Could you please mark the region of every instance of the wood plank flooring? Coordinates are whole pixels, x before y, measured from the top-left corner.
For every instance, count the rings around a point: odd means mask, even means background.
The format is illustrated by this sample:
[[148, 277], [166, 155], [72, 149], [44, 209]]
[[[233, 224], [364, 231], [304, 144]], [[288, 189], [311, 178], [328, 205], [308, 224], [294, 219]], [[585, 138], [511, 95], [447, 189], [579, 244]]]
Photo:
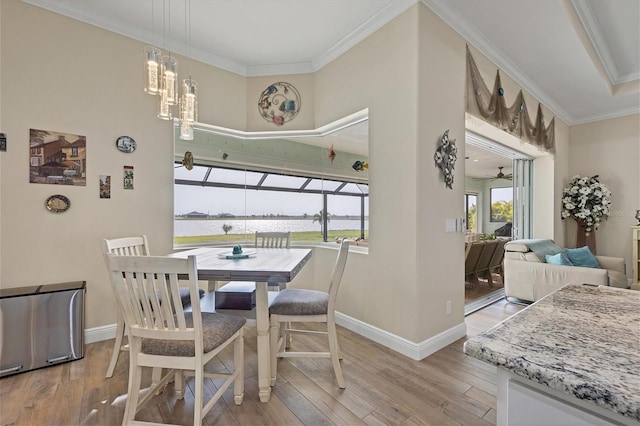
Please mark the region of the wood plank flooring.
[[[461, 339], [421, 361], [414, 361], [339, 326], [339, 335], [343, 356], [343, 367], [347, 388], [343, 390], [338, 389], [329, 359], [280, 359], [278, 366], [278, 378], [269, 403], [260, 403], [258, 397], [256, 342], [254, 329], [248, 329], [245, 341], [245, 397], [242, 406], [234, 406], [232, 387], [206, 416], [204, 424], [211, 425], [495, 425], [496, 411], [495, 367], [466, 356], [462, 350], [465, 339]], [[86, 345], [85, 358], [65, 364], [0, 379], [0, 425], [118, 425], [122, 422], [127, 388], [128, 355], [122, 353], [113, 378], [104, 379], [114, 341], [110, 340]], [[137, 419], [150, 421], [192, 424], [193, 384], [191, 378], [185, 400], [176, 400], [172, 383], [140, 412]], [[502, 300], [467, 317], [468, 336], [475, 336], [525, 307]], [[295, 335], [294, 346], [300, 348], [315, 349], [325, 347], [325, 342], [318, 336]], [[232, 363], [232, 351], [226, 351], [207, 366], [212, 371], [226, 370]], [[212, 379], [205, 386], [205, 398], [213, 393], [220, 382]]]

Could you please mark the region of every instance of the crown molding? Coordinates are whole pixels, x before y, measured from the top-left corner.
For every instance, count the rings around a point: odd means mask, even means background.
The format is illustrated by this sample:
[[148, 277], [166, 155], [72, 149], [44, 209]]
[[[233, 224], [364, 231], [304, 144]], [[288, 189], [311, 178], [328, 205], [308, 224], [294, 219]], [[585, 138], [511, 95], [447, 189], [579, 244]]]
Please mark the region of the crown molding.
[[574, 120], [570, 125], [577, 125], [604, 120], [622, 117], [635, 114], [640, 114], [640, 106], [633, 106], [621, 110], [617, 110], [614, 112], [593, 115], [591, 116], [583, 117], [578, 120]]
[[621, 74], [617, 68], [611, 54], [608, 46], [600, 29], [600, 26], [596, 18], [592, 8], [587, 0], [572, 0], [571, 2], [575, 11], [579, 18], [586, 33], [594, 47], [599, 59], [603, 66], [612, 85], [616, 85], [640, 79], [640, 72], [636, 72]]
[[397, 0], [391, 2], [377, 13], [368, 19], [354, 30], [325, 52], [312, 61], [313, 72], [319, 70], [352, 48], [379, 29], [418, 2], [418, 0]]

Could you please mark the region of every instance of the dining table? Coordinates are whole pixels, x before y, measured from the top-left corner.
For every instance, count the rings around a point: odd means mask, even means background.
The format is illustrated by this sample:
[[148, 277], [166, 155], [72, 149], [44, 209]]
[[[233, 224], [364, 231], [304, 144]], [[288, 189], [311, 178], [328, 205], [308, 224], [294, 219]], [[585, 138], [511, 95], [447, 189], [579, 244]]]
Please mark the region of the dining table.
[[[269, 302], [267, 282], [273, 280], [290, 282], [296, 276], [312, 256], [312, 250], [304, 248], [248, 248], [243, 250], [244, 255], [234, 256], [231, 247], [202, 247], [171, 253], [170, 257], [185, 258], [195, 255], [199, 280], [209, 281], [209, 293], [204, 296], [200, 307], [203, 312], [215, 312], [215, 303], [211, 303], [214, 297], [215, 281], [252, 281], [256, 283], [256, 305], [254, 310], [257, 333], [257, 348], [259, 397], [261, 402], [268, 402], [271, 394], [271, 386], [274, 382], [271, 377], [270, 359], [269, 318], [268, 306]], [[247, 311], [238, 311], [244, 317]], [[229, 309], [224, 313], [233, 313]]]

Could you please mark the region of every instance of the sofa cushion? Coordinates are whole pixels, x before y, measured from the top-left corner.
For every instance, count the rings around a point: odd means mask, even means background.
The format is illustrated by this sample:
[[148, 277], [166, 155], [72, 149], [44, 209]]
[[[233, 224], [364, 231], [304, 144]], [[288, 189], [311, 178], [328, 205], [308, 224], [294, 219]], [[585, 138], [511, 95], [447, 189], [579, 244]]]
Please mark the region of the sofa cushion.
[[594, 268], [601, 268], [597, 260], [591, 252], [588, 246], [585, 246], [580, 248], [570, 249], [569, 248], [565, 249], [566, 254], [569, 259], [574, 266], [578, 266]]
[[560, 265], [573, 266], [573, 264], [566, 255], [567, 254], [562, 253], [558, 253], [554, 255], [545, 255], [545, 257], [546, 263], [556, 265]]
[[[552, 255], [563, 252], [563, 249], [555, 244], [553, 240], [549, 239], [521, 239], [507, 242], [505, 245], [505, 251], [510, 252], [526, 253], [528, 255], [532, 252], [537, 258], [539, 262], [545, 262], [545, 255]], [[526, 257], [531, 258], [531, 256]]]

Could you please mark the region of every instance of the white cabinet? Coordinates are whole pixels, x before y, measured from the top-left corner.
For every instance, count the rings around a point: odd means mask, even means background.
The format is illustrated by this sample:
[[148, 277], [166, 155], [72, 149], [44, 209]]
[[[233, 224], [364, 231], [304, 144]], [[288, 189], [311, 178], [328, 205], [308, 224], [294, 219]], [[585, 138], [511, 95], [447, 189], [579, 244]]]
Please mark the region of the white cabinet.
[[633, 280], [631, 288], [635, 290], [640, 290], [640, 262], [639, 258], [640, 246], [640, 226], [632, 226], [632, 258], [633, 276]]

